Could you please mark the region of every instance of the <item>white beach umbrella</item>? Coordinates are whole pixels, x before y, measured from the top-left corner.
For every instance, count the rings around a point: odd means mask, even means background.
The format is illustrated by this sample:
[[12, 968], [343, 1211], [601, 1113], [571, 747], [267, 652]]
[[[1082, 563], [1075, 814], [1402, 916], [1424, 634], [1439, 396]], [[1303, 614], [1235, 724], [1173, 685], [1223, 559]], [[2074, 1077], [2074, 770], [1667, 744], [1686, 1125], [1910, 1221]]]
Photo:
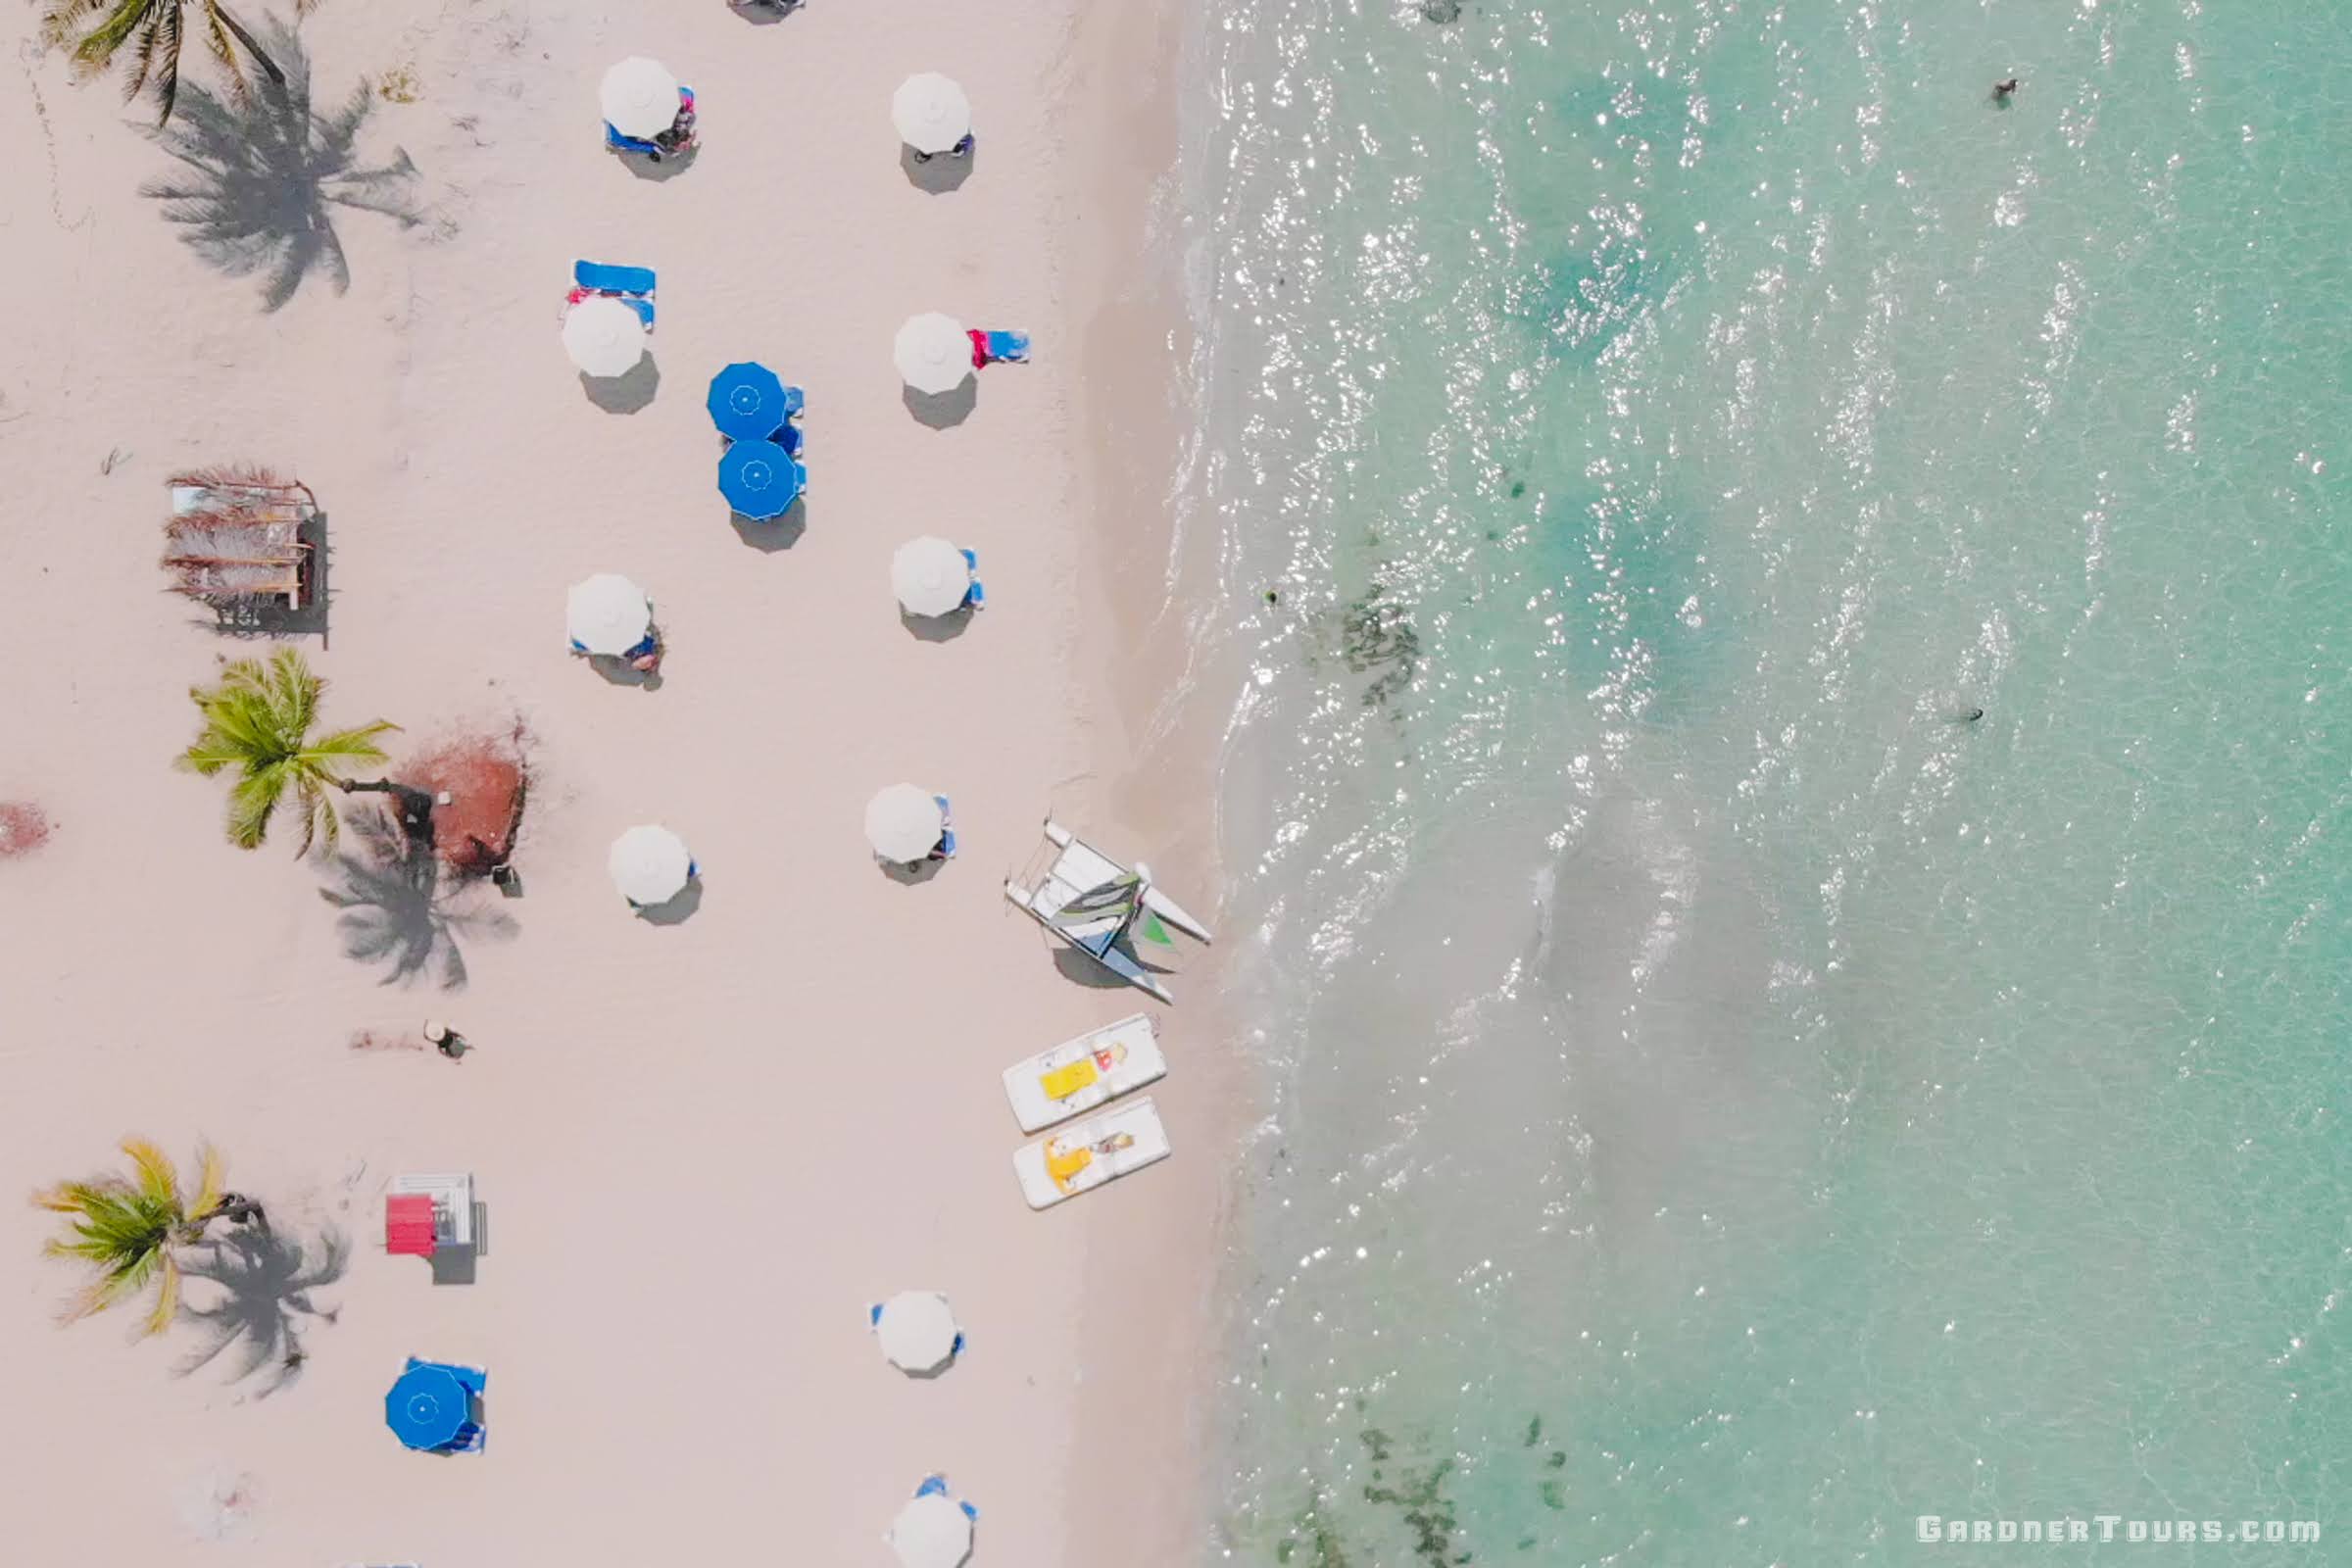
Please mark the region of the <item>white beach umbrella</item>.
[[943, 810], [933, 795], [910, 784], [900, 783], [886, 787], [869, 800], [865, 811], [865, 830], [873, 851], [882, 859], [896, 863], [911, 863], [923, 859], [940, 841], [945, 829]]
[[892, 582], [896, 596], [907, 613], [920, 616], [947, 615], [960, 607], [970, 591], [971, 569], [960, 549], [946, 539], [924, 535], [900, 546], [893, 556]]
[[627, 577], [612, 573], [599, 573], [572, 585], [568, 590], [566, 618], [569, 638], [592, 655], [620, 657], [642, 643], [651, 629], [652, 607], [643, 590]]
[[906, 1291], [884, 1302], [874, 1328], [886, 1358], [904, 1371], [920, 1374], [936, 1371], [953, 1356], [958, 1330], [947, 1297], [937, 1292]]
[[592, 377], [610, 377], [624, 374], [638, 364], [644, 355], [646, 331], [640, 317], [625, 301], [606, 296], [589, 296], [568, 307], [563, 326], [564, 344], [574, 366]]
[[939, 73], [923, 73], [908, 76], [895, 92], [892, 107], [893, 123], [904, 141], [920, 153], [937, 154], [951, 152], [971, 129], [971, 109], [965, 93], [957, 82]]
[[609, 870], [618, 891], [633, 905], [660, 906], [686, 888], [693, 862], [689, 850], [680, 837], [666, 827], [649, 824], [630, 828], [613, 842], [609, 857]]
[[894, 342], [894, 361], [905, 381], [918, 391], [935, 395], [955, 390], [972, 371], [972, 345], [964, 327], [953, 318], [937, 313], [929, 313], [909, 318], [901, 327]]
[[623, 135], [648, 140], [670, 129], [681, 108], [680, 86], [675, 76], [657, 61], [643, 57], [629, 57], [612, 66], [605, 74], [599, 94], [603, 118]]
[[971, 1553], [973, 1525], [958, 1505], [943, 1494], [935, 1493], [912, 1498], [897, 1515], [887, 1539], [904, 1568], [958, 1568]]

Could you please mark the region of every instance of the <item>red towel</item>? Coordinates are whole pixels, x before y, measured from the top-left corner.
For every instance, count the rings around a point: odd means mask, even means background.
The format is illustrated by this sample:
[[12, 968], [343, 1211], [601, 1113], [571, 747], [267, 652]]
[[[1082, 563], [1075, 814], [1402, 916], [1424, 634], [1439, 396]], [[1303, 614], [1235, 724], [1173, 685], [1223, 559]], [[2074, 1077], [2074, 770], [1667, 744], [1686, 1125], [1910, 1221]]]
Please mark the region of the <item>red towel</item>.
[[980, 330], [967, 330], [966, 334], [971, 341], [973, 368], [977, 369], [985, 367], [990, 362], [987, 350], [987, 334]]

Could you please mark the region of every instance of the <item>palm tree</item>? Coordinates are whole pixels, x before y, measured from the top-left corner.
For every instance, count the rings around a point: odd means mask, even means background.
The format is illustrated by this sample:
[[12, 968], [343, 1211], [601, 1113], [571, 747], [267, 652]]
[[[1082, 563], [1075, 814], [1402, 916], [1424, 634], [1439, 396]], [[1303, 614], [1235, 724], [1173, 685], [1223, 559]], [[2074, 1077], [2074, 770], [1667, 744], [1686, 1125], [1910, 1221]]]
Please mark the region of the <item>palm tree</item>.
[[63, 1321], [75, 1321], [154, 1287], [154, 1301], [141, 1327], [142, 1337], [162, 1333], [177, 1313], [181, 1272], [173, 1250], [200, 1244], [213, 1220], [226, 1218], [237, 1224], [267, 1220], [260, 1203], [223, 1188], [224, 1160], [207, 1144], [198, 1145], [198, 1189], [192, 1200], [183, 1200], [176, 1172], [164, 1152], [150, 1141], [130, 1137], [120, 1146], [134, 1166], [135, 1176], [105, 1175], [58, 1185], [35, 1194], [33, 1201], [42, 1208], [75, 1216], [69, 1237], [52, 1238], [44, 1246], [46, 1255], [83, 1259], [99, 1274], [65, 1310]]
[[[170, 121], [176, 99], [180, 54], [187, 12], [193, 10], [210, 52], [222, 64], [240, 95], [245, 85], [237, 55], [240, 49], [273, 81], [283, 83], [283, 73], [261, 44], [221, 0], [50, 0], [42, 20], [45, 41], [54, 46], [71, 46], [74, 70], [84, 78], [104, 74], [126, 44], [135, 50], [124, 97], [129, 102], [152, 82], [160, 101], [159, 125]], [[293, 0], [297, 18], [313, 9], [318, 0]]]
[[290, 788], [302, 817], [301, 856], [318, 843], [330, 851], [337, 842], [339, 823], [324, 788], [348, 788], [343, 771], [356, 764], [381, 763], [386, 758], [374, 738], [399, 727], [382, 720], [318, 737], [311, 736], [325, 680], [312, 673], [299, 652], [285, 648], [266, 662], [244, 659], [227, 664], [217, 687], [190, 689], [204, 724], [199, 737], [176, 761], [206, 777], [234, 765], [240, 775], [229, 796], [227, 829], [231, 841], [246, 850], [262, 845], [273, 813]]

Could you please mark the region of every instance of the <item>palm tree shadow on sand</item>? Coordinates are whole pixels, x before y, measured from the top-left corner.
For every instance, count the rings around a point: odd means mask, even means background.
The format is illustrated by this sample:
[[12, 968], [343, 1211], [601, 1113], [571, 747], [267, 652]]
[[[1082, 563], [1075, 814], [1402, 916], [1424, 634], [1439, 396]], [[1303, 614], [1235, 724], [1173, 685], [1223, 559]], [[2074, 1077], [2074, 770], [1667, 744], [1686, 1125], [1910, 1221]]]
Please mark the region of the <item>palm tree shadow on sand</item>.
[[310, 62], [295, 30], [274, 19], [260, 28], [266, 48], [285, 73], [282, 84], [259, 73], [243, 98], [224, 98], [198, 84], [184, 85], [172, 123], [155, 133], [159, 144], [191, 172], [143, 184], [140, 194], [164, 203], [166, 220], [182, 227], [182, 240], [212, 267], [230, 276], [264, 273], [263, 308], [273, 312], [289, 302], [310, 273], [322, 270], [339, 294], [349, 288], [350, 268], [333, 223], [335, 208], [377, 213], [410, 229], [427, 221], [426, 210], [412, 199], [417, 174], [405, 150], [395, 148], [392, 163], [368, 167], [357, 158], [357, 139], [374, 105], [364, 80], [332, 115], [320, 115], [313, 107]]
[[355, 810], [344, 825], [359, 846], [338, 856], [328, 869], [333, 884], [319, 889], [321, 899], [343, 911], [336, 921], [348, 956], [358, 961], [385, 966], [381, 985], [409, 984], [429, 972], [442, 990], [463, 990], [468, 979], [460, 938], [511, 939], [518, 930], [517, 922], [489, 899], [478, 884], [447, 874], [428, 842], [413, 841], [383, 811]]
[[218, 1287], [218, 1298], [204, 1305], [182, 1304], [179, 1320], [199, 1326], [205, 1342], [174, 1367], [175, 1376], [188, 1376], [237, 1349], [225, 1382], [242, 1383], [255, 1379], [254, 1396], [264, 1398], [296, 1381], [307, 1358], [303, 1333], [313, 1323], [334, 1324], [341, 1308], [319, 1304], [311, 1293], [339, 1281], [347, 1270], [352, 1249], [345, 1233], [330, 1224], [311, 1243], [289, 1234], [250, 1228], [220, 1237], [182, 1260], [183, 1273]]

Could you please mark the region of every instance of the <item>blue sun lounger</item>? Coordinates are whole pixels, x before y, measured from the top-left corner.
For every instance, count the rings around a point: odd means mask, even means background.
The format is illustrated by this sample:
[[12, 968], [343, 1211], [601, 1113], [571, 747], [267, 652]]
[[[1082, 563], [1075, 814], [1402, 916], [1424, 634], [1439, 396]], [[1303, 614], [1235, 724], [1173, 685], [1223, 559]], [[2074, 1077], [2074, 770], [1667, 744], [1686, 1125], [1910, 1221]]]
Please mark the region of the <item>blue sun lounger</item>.
[[657, 273], [650, 269], [590, 262], [578, 259], [574, 265], [575, 285], [591, 292], [620, 298], [634, 309], [650, 331], [654, 325]]
[[992, 362], [1027, 362], [1031, 343], [1027, 333], [1005, 330], [990, 330], [983, 333], [986, 358]]
[[963, 549], [961, 553], [970, 570], [974, 573], [963, 603], [963, 608], [976, 611], [985, 608], [984, 587], [976, 575], [977, 564], [976, 550]]

